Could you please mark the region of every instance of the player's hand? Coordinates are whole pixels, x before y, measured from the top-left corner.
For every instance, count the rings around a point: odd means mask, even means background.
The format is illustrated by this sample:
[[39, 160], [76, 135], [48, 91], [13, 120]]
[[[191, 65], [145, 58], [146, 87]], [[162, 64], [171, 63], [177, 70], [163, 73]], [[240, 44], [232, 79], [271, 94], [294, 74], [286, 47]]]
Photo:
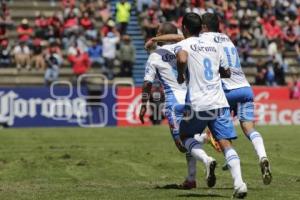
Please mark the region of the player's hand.
[[178, 83], [180, 84], [184, 83], [185, 79], [184, 75], [178, 75], [177, 80]]
[[150, 50], [155, 44], [155, 42], [151, 39], [149, 39], [145, 44], [144, 48], [147, 50]]
[[177, 138], [179, 139], [175, 139], [175, 141], [174, 141], [176, 146], [180, 152], [184, 153], [188, 152], [187, 151], [182, 142], [181, 139]]
[[143, 125], [144, 123], [144, 117], [146, 113], [147, 109], [147, 106], [146, 105], [142, 105], [140, 110], [139, 117], [140, 120]]

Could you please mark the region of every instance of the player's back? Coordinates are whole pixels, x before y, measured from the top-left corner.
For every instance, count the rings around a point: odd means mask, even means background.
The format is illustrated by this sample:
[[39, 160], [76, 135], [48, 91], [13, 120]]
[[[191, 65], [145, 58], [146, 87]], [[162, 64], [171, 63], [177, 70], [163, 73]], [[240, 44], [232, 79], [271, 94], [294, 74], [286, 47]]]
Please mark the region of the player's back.
[[187, 89], [186, 84], [177, 84], [177, 78], [178, 72], [177, 74], [176, 56], [174, 52], [174, 45], [166, 45], [157, 48], [154, 52], [152, 52], [148, 59], [146, 66], [145, 76], [144, 81], [153, 81], [156, 75], [158, 77], [163, 86], [165, 95], [166, 107], [170, 106], [174, 106], [174, 104], [185, 104]]
[[225, 90], [229, 90], [234, 89], [245, 87], [250, 87], [250, 85], [246, 78], [241, 66], [239, 57], [238, 52], [235, 46], [228, 36], [222, 33], [212, 32], [205, 32], [207, 33], [203, 33], [199, 36], [205, 40], [209, 40], [215, 43], [220, 46], [220, 51], [222, 52], [224, 59], [224, 64], [226, 67], [230, 67], [231, 71], [231, 76], [230, 78], [222, 79], [223, 86]]
[[224, 60], [216, 44], [210, 41], [204, 40], [199, 37], [191, 37], [177, 43], [176, 52], [182, 49], [188, 53], [188, 63], [189, 81], [188, 85], [189, 95], [189, 99], [192, 105], [192, 108], [196, 111], [203, 111], [216, 109], [225, 107], [229, 107], [223, 91], [222, 86], [219, 70], [222, 61]]

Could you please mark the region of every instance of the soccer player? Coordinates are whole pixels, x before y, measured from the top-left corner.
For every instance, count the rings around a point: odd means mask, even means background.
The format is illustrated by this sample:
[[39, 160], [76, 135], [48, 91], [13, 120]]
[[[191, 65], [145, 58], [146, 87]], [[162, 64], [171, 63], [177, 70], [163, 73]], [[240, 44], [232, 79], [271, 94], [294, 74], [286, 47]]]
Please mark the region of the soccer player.
[[[223, 87], [225, 94], [230, 106], [230, 108], [239, 119], [241, 127], [245, 135], [252, 143], [257, 154], [262, 174], [263, 183], [267, 185], [271, 183], [272, 178], [269, 161], [266, 153], [262, 136], [255, 128], [254, 117], [254, 97], [251, 87], [244, 74], [241, 67], [238, 53], [234, 45], [227, 35], [220, 33], [219, 28], [219, 19], [216, 14], [208, 13], [204, 13], [202, 17], [203, 28], [200, 37], [218, 44], [222, 50], [225, 61], [225, 65], [230, 67], [231, 74], [231, 78], [222, 79]], [[158, 41], [180, 41], [185, 38], [179, 35], [166, 35], [154, 38], [146, 45], [152, 45], [153, 42]], [[194, 137], [200, 142], [204, 143], [210, 140], [205, 133], [200, 136]], [[191, 163], [187, 165], [194, 168]]]
[[271, 183], [272, 178], [269, 161], [265, 149], [263, 139], [260, 133], [255, 129], [254, 116], [254, 95], [249, 83], [246, 78], [242, 70], [237, 49], [227, 35], [220, 33], [219, 28], [219, 19], [216, 14], [208, 13], [202, 14], [203, 28], [204, 33], [199, 36], [212, 41], [219, 44], [223, 50], [224, 57], [226, 57], [226, 66], [230, 67], [232, 73], [230, 79], [222, 79], [223, 87], [225, 94], [230, 106], [230, 108], [238, 118], [240, 122], [241, 127], [246, 137], [251, 141], [259, 159], [259, 163], [261, 168], [263, 183], [267, 185]]
[[[199, 15], [192, 13], [188, 13], [183, 17], [182, 26], [182, 30], [183, 34], [186, 39], [176, 44], [175, 50], [177, 62], [178, 77], [177, 80], [180, 85], [188, 77], [188, 98], [191, 104], [191, 115], [188, 120], [183, 119], [180, 124], [180, 138], [185, 147], [194, 157], [198, 156], [197, 147], [201, 145], [194, 138], [195, 133], [202, 133], [204, 129], [208, 126], [214, 136], [218, 141], [222, 149], [234, 182], [234, 190], [233, 197], [240, 198], [244, 198], [247, 194], [247, 187], [242, 178], [239, 156], [232, 146], [231, 141], [236, 138], [235, 130], [230, 115], [229, 105], [224, 92], [222, 88], [222, 84], [220, 74], [220, 66], [226, 68], [222, 52], [216, 43], [199, 36], [202, 26], [202, 21]], [[185, 76], [186, 70], [188, 70], [188, 76]]]
[[[149, 100], [152, 83], [157, 75], [164, 88], [165, 98], [165, 114], [169, 124], [171, 133], [177, 147], [182, 153], [187, 151], [181, 142], [179, 135], [179, 125], [184, 115], [187, 91], [187, 87], [185, 83], [179, 84], [177, 82], [177, 78], [176, 57], [174, 53], [174, 44], [164, 45], [161, 44], [149, 57], [146, 65], [142, 97], [142, 104], [140, 112], [140, 119], [143, 124], [144, 118], [147, 108], [147, 103]], [[194, 163], [196, 158], [203, 162], [206, 168], [206, 179], [208, 187], [212, 187], [215, 185], [216, 179], [214, 172], [216, 165], [215, 159], [207, 155], [205, 151], [202, 148], [200, 144], [193, 145], [193, 152], [186, 152], [186, 157], [190, 162]], [[177, 29], [172, 23], [164, 23], [160, 25], [157, 35], [174, 33], [177, 34]], [[196, 188], [196, 180], [195, 168], [193, 173], [193, 171], [188, 172], [189, 175], [187, 184], [183, 183], [182, 187], [186, 189]], [[190, 154], [189, 153], [198, 155], [194, 159]]]

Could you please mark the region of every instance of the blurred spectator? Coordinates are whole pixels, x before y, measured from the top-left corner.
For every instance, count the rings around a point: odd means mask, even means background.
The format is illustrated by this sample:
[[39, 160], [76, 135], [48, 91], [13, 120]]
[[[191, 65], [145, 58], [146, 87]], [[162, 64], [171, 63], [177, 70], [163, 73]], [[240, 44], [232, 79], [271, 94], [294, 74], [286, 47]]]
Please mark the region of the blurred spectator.
[[177, 1], [175, 0], [161, 0], [160, 3], [160, 7], [167, 21], [169, 21], [173, 20], [174, 17], [176, 17], [176, 11]]
[[240, 32], [238, 24], [238, 21], [234, 19], [233, 19], [229, 21], [229, 25], [226, 30], [227, 35], [228, 35], [233, 42], [236, 43]]
[[102, 37], [108, 36], [106, 35], [110, 32], [116, 31], [115, 28], [115, 22], [112, 20], [110, 20], [102, 26], [100, 30], [100, 31]]
[[296, 32], [296, 30], [295, 30], [293, 21], [290, 20], [288, 23], [288, 26], [284, 28], [283, 35], [283, 40], [285, 44], [285, 49], [289, 51], [293, 51], [295, 48], [296, 43], [298, 38]]
[[185, 11], [188, 13], [191, 12], [195, 13], [199, 15], [203, 14], [205, 11], [206, 10], [200, 10], [200, 8], [195, 6], [195, 4], [191, 2], [190, 4], [189, 2], [189, 5], [186, 9]]
[[51, 51], [46, 54], [45, 58], [46, 66], [47, 67], [45, 73], [44, 77], [45, 79], [45, 84], [47, 85], [51, 85], [51, 83], [57, 80], [58, 80], [59, 73], [60, 67], [62, 63], [62, 59], [59, 54], [58, 54], [52, 49]]
[[33, 67], [38, 70], [40, 69], [44, 70], [45, 68], [45, 62], [43, 52], [43, 48], [41, 44], [42, 43], [41, 39], [36, 38], [33, 42], [32, 51], [32, 57], [31, 61]]
[[76, 52], [73, 56], [72, 54], [68, 56], [68, 59], [72, 65], [73, 72], [76, 76], [77, 77], [81, 75], [86, 73], [90, 67], [90, 61], [87, 53], [83, 52], [78, 48], [76, 48]]
[[9, 45], [9, 41], [6, 39], [7, 40], [2, 40], [0, 44], [0, 67], [10, 67], [11, 65], [11, 59], [10, 52], [11, 54], [11, 49]]
[[105, 76], [106, 74], [109, 80], [113, 79], [114, 75], [113, 70], [114, 66], [114, 62], [116, 58], [117, 44], [118, 44], [120, 40], [120, 36], [118, 32], [116, 31], [114, 32], [110, 32], [102, 39], [103, 47], [103, 56], [105, 63], [105, 68], [103, 68]]
[[6, 16], [5, 14], [1, 14], [0, 17], [0, 42], [6, 38], [6, 32], [7, 28], [12, 28], [14, 23], [13, 22], [10, 18], [11, 17]]
[[48, 23], [50, 27], [52, 27], [53, 32], [52, 36], [53, 38], [50, 37], [49, 39], [51, 39], [60, 38], [63, 30], [62, 23], [62, 19], [60, 18], [60, 14], [58, 12], [54, 12], [52, 16], [48, 18]]
[[75, 7], [75, 0], [62, 0], [62, 5], [64, 12], [64, 17], [68, 16], [71, 11], [75, 13], [77, 13], [77, 9]]
[[30, 65], [30, 56], [31, 52], [29, 47], [28, 46], [24, 41], [20, 41], [18, 45], [14, 48], [12, 53], [13, 53], [17, 68], [18, 71], [22, 69], [21, 68], [25, 66], [27, 70], [30, 70], [31, 66]]
[[62, 2], [63, 7], [64, 9], [67, 8], [73, 8], [75, 5], [75, 0], [61, 0]]
[[297, 59], [300, 64], [300, 40], [298, 40], [295, 46], [296, 53], [297, 55]]
[[81, 13], [85, 13], [86, 11], [89, 15], [93, 16], [95, 12], [95, 5], [93, 0], [84, 0], [80, 5], [80, 9]]
[[33, 35], [33, 30], [30, 26], [28, 21], [25, 17], [21, 22], [22, 23], [18, 26], [17, 30], [19, 41], [27, 42], [27, 43], [31, 44], [31, 38]]
[[117, 22], [119, 27], [119, 31], [121, 35], [126, 34], [127, 28], [127, 26], [130, 20], [130, 15], [131, 7], [130, 3], [127, 2], [127, 0], [122, 0], [116, 4], [116, 22]]
[[104, 0], [98, 0], [98, 10], [96, 16], [100, 18], [102, 21], [103, 22], [107, 22], [111, 16], [111, 9], [108, 3]]
[[148, 15], [144, 20], [142, 24], [143, 29], [144, 28], [146, 36], [145, 35], [146, 39], [147, 40], [155, 36], [156, 36], [156, 32], [159, 25], [159, 20], [154, 9], [150, 9], [149, 11], [148, 9]]
[[300, 79], [299, 79], [295, 81], [292, 89], [292, 97], [293, 99], [297, 99], [300, 100]]
[[46, 39], [47, 37], [49, 21], [44, 15], [43, 13], [39, 12], [36, 13], [35, 24], [34, 28], [35, 30], [35, 37]]
[[84, 12], [83, 15], [83, 16], [80, 20], [80, 24], [83, 28], [88, 39], [92, 39], [97, 37], [97, 32], [94, 28], [94, 23], [92, 19], [90, 17], [88, 12]]
[[62, 57], [62, 52], [60, 47], [58, 43], [54, 41], [52, 42], [51, 42], [47, 50], [46, 49], [46, 54], [55, 53], [61, 56], [59, 57]]
[[266, 85], [266, 75], [267, 73], [266, 62], [261, 59], [259, 61], [258, 59], [257, 66], [257, 73], [255, 79], [255, 85]]
[[267, 38], [270, 41], [274, 41], [272, 40], [278, 39], [282, 37], [282, 32], [281, 28], [278, 23], [277, 24], [276, 17], [274, 16], [272, 16], [269, 22], [268, 20], [264, 27], [263, 25], [264, 30], [264, 34]]
[[274, 72], [276, 85], [286, 85], [285, 80], [285, 73], [283, 67], [282, 69], [282, 65], [281, 65], [277, 62], [275, 62], [274, 65]]
[[91, 61], [92, 66], [95, 65], [99, 66], [103, 66], [104, 62], [102, 54], [103, 54], [103, 48], [101, 44], [97, 39], [93, 39], [92, 41], [92, 45], [88, 48], [88, 54]]
[[137, 11], [140, 13], [145, 10], [146, 10], [146, 8], [150, 7], [150, 6], [152, 2], [152, 0], [137, 0]]
[[266, 74], [266, 82], [267, 86], [273, 86], [277, 85], [275, 83], [275, 76], [273, 68], [273, 66], [269, 65], [271, 66], [268, 66]]
[[68, 18], [65, 18], [63, 26], [64, 28], [64, 36], [68, 38], [69, 36], [70, 38], [70, 35], [77, 33], [79, 28], [78, 23], [78, 19], [73, 11], [70, 11], [67, 17]]
[[264, 35], [261, 27], [260, 26], [256, 26], [258, 27], [255, 27], [253, 33], [255, 40], [255, 44], [258, 49], [263, 48], [267, 48], [268, 46], [268, 41], [266, 37]]
[[251, 52], [251, 48], [250, 45], [252, 38], [252, 36], [245, 30], [243, 30], [240, 36], [237, 41], [237, 44], [240, 55], [241, 62], [249, 63], [253, 63], [254, 62], [252, 57], [250, 56]]
[[135, 61], [135, 48], [132, 44], [131, 42], [131, 38], [127, 35], [126, 34], [123, 38], [123, 41], [120, 48], [120, 58], [122, 63], [121, 64], [120, 76], [125, 77], [131, 77], [132, 75], [132, 68]]

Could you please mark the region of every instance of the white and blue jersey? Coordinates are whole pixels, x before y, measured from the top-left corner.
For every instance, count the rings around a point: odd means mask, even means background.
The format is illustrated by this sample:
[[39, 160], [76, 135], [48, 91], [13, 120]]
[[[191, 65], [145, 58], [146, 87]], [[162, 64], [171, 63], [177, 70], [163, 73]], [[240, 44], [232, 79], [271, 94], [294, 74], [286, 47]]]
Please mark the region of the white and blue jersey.
[[222, 79], [223, 88], [227, 99], [231, 109], [238, 117], [242, 121], [254, 121], [254, 107], [253, 103], [254, 95], [249, 83], [246, 78], [241, 66], [239, 57], [238, 52], [235, 46], [228, 36], [222, 33], [212, 32], [208, 32], [200, 34], [200, 38], [212, 41], [218, 45], [223, 56], [225, 58], [224, 63], [225, 66], [230, 68], [231, 72], [231, 77]]
[[200, 34], [200, 36], [199, 37], [205, 40], [208, 40], [218, 45], [221, 53], [224, 59], [224, 63], [223, 63], [225, 66], [230, 68], [231, 72], [231, 76], [230, 78], [222, 79], [224, 90], [230, 90], [245, 87], [250, 87], [250, 85], [246, 78], [241, 66], [239, 57], [238, 52], [235, 46], [228, 36], [222, 33], [212, 32], [207, 32]]
[[216, 139], [220, 140], [223, 139], [236, 139], [236, 134], [230, 116], [229, 105], [223, 90], [219, 70], [220, 67], [226, 67], [224, 64], [224, 58], [218, 44], [210, 40], [204, 39], [201, 37], [190, 37], [178, 43], [175, 52], [184, 51], [188, 54], [187, 65], [189, 75], [188, 88], [190, 101], [192, 109], [192, 115], [190, 119], [182, 121], [180, 125], [180, 132], [192, 136], [204, 130], [207, 125], [214, 135]]
[[223, 66], [224, 59], [223, 56], [219, 50], [217, 45], [213, 42], [208, 40], [204, 40], [199, 37], [190, 37], [178, 43], [177, 42], [176, 53], [182, 50], [188, 53], [187, 68], [189, 76], [188, 87], [189, 95], [189, 99], [191, 106], [194, 111], [204, 111], [227, 107], [229, 107], [223, 90], [220, 76], [219, 71], [220, 66]]
[[146, 64], [144, 81], [154, 82], [155, 77], [158, 77], [163, 86], [165, 95], [165, 114], [167, 118], [172, 132], [173, 138], [179, 137], [179, 124], [182, 119], [185, 106], [187, 90], [186, 84], [177, 84], [177, 78], [178, 72], [177, 74], [176, 56], [174, 53], [174, 45], [165, 45], [158, 48], [150, 55]]

